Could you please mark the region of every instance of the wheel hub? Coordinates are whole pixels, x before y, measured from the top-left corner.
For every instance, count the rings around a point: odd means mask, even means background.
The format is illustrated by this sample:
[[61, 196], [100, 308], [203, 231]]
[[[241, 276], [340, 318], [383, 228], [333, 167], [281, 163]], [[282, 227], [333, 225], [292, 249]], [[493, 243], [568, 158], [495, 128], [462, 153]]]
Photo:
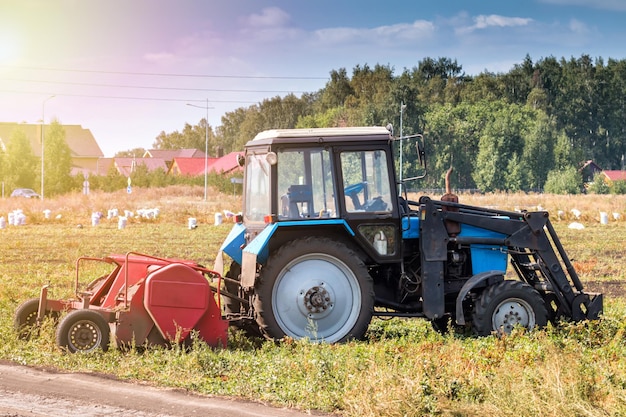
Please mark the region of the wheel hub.
[[493, 319], [494, 329], [499, 329], [505, 333], [510, 333], [516, 325], [528, 328], [534, 326], [534, 319], [530, 313], [530, 307], [522, 300], [509, 300], [504, 302], [495, 310]]
[[93, 347], [97, 343], [99, 338], [97, 329], [90, 323], [81, 322], [77, 324], [71, 332], [70, 341], [76, 348], [78, 350], [87, 350]]
[[308, 310], [314, 313], [319, 313], [331, 307], [332, 305], [329, 293], [321, 286], [314, 286], [305, 293], [304, 300], [307, 310]]
[[308, 289], [302, 289], [299, 293], [300, 304], [299, 302], [301, 312], [311, 319], [319, 319], [326, 316], [330, 313], [334, 306], [333, 297], [330, 290], [326, 286], [324, 282], [318, 284], [313, 286]]

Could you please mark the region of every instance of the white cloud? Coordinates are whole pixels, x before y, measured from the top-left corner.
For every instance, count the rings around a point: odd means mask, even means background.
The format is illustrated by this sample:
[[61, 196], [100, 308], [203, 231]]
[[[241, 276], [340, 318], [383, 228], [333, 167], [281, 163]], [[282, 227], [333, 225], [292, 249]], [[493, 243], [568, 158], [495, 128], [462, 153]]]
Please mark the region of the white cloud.
[[575, 33], [580, 35], [584, 35], [590, 32], [590, 31], [586, 24], [576, 19], [572, 18], [570, 21], [568, 26], [571, 31]]
[[250, 15], [243, 20], [247, 25], [258, 28], [263, 27], [282, 27], [286, 25], [290, 20], [290, 16], [286, 12], [279, 8], [275, 7], [270, 7], [262, 10], [260, 14], [254, 14]]
[[366, 41], [366, 42], [385, 43], [401, 41], [414, 41], [429, 37], [434, 33], [435, 27], [433, 23], [428, 21], [419, 20], [412, 23], [403, 23], [392, 25], [381, 26], [373, 28], [356, 28], [342, 27], [319, 29], [314, 32], [314, 38], [323, 43], [330, 44], [335, 44], [359, 42]]
[[457, 33], [468, 33], [479, 30], [495, 27], [517, 27], [530, 25], [534, 20], [530, 18], [509, 17], [491, 14], [493, 15], [480, 15], [473, 18], [474, 24], [470, 26], [461, 27], [457, 29]]

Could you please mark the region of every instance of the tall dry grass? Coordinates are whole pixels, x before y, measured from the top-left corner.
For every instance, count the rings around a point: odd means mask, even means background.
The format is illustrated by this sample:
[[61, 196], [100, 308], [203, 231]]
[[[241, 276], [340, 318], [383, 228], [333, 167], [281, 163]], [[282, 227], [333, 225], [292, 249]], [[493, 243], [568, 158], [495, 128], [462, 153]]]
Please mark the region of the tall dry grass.
[[[174, 223], [185, 222], [188, 217], [196, 217], [199, 223], [212, 223], [214, 219], [214, 213], [226, 210], [237, 213], [241, 211], [241, 196], [221, 193], [209, 188], [207, 195], [207, 201], [204, 201], [204, 187], [176, 185], [163, 188], [146, 188], [134, 187], [130, 194], [123, 190], [111, 193], [96, 191], [92, 192], [88, 195], [74, 193], [42, 200], [36, 199], [12, 198], [0, 199], [0, 216], [7, 217], [8, 213], [18, 209], [23, 211], [29, 224], [55, 224], [86, 225], [90, 223], [92, 213], [101, 212], [105, 217], [109, 209], [118, 209], [123, 216], [125, 209], [135, 214], [137, 210], [159, 208], [159, 215], [156, 221]], [[51, 210], [50, 220], [44, 218], [44, 210]]]
[[[580, 221], [594, 223], [600, 223], [600, 212], [607, 212], [610, 223], [615, 221], [613, 213], [618, 214], [621, 222], [626, 221], [626, 195], [600, 195], [596, 194], [574, 195], [564, 195], [529, 193], [493, 193], [481, 194], [475, 193], [473, 194], [459, 194], [459, 203], [512, 211], [519, 210], [545, 210], [549, 212], [553, 221]], [[416, 193], [409, 196], [413, 200], [419, 199], [420, 194]], [[581, 211], [580, 218], [574, 215], [573, 210]], [[439, 199], [442, 195], [428, 195], [434, 199]]]

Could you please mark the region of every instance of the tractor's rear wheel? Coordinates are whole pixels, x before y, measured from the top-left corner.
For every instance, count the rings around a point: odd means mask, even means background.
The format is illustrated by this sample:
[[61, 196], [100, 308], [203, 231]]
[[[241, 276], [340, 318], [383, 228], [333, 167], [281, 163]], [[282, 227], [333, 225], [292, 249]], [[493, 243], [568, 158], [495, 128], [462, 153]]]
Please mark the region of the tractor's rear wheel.
[[327, 238], [312, 237], [288, 242], [271, 255], [267, 263], [262, 269], [255, 289], [254, 306], [257, 322], [264, 335], [272, 339], [280, 339], [286, 336], [296, 339], [308, 338], [315, 341], [333, 342], [342, 342], [363, 337], [371, 320], [374, 301], [373, 282], [364, 264], [357, 255], [344, 244]]
[[488, 335], [494, 332], [501, 334], [510, 334], [515, 326], [520, 326], [530, 330], [536, 327], [545, 327], [548, 320], [548, 313], [544, 300], [536, 290], [526, 283], [519, 281], [506, 280], [497, 283], [484, 290], [474, 307], [472, 322], [474, 331], [479, 335]]
[[86, 353], [95, 351], [99, 349], [106, 351], [108, 348], [110, 337], [110, 329], [108, 324], [102, 315], [95, 311], [86, 309], [80, 309], [71, 312], [61, 320], [56, 332], [56, 341], [59, 346], [65, 348], [69, 353], [82, 352]]

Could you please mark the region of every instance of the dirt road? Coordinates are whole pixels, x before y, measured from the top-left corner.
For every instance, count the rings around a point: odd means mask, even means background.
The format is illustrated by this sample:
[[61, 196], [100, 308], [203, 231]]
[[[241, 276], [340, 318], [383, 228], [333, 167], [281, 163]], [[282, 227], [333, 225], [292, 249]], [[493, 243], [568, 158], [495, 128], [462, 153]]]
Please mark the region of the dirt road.
[[191, 416], [212, 417], [300, 417], [312, 415], [298, 411], [271, 407], [257, 403], [194, 395], [175, 390], [156, 388], [138, 384], [123, 382], [110, 378], [86, 374], [50, 372], [7, 363], [0, 363], [0, 417], [105, 417], [117, 416], [132, 417], [187, 417]]

